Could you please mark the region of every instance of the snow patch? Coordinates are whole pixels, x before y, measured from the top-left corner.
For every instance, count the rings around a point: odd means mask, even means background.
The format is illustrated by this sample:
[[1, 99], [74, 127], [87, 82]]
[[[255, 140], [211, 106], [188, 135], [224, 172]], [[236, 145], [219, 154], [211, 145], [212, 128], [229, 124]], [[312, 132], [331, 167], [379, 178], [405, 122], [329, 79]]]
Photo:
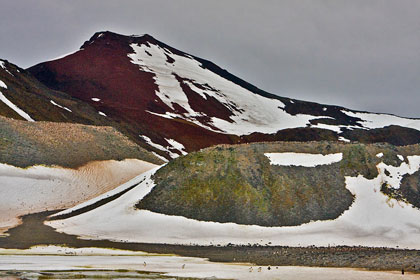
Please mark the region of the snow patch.
[[164, 157], [160, 155], [155, 152], [152, 151], [153, 154], [160, 159], [165, 162], [169, 162], [167, 161], [169, 160]]
[[402, 162], [400, 166], [396, 167], [391, 165], [387, 165], [382, 162], [377, 165], [381, 175], [382, 183], [386, 183], [389, 186], [395, 189], [399, 189], [401, 181], [404, 175], [411, 175], [415, 173], [419, 168], [418, 164], [412, 156], [408, 156], [409, 162], [410, 163]]
[[180, 143], [173, 139], [167, 139], [165, 138], [166, 141], [175, 149], [181, 152], [182, 155], [186, 155], [188, 153], [185, 150], [185, 149], [184, 145]]
[[187, 153], [184, 146], [180, 143], [172, 139], [166, 139], [165, 137], [165, 141], [167, 141], [170, 146], [165, 147], [159, 144], [155, 143], [148, 137], [144, 135], [139, 135], [140, 137], [146, 141], [146, 143], [155, 148], [165, 152], [169, 154], [169, 156], [173, 159], [179, 157], [179, 154], [173, 152], [172, 149], [179, 151], [182, 155], [186, 155]]
[[95, 102], [98, 102], [102, 99], [96, 98], [91, 98], [91, 100]]
[[1, 80], [0, 81], [0, 87], [7, 89], [7, 85]]
[[342, 136], [339, 136], [338, 139], [340, 141], [348, 143], [352, 141]]
[[311, 127], [323, 129], [335, 131], [335, 132], [339, 133], [343, 132], [341, 130], [341, 127], [345, 127], [343, 126], [330, 125], [328, 124], [319, 123], [315, 125], [311, 125]]
[[377, 156], [375, 157], [382, 158], [384, 154], [381, 152], [375, 155]]
[[161, 114], [149, 111], [150, 110], [146, 110], [146, 112], [151, 114], [154, 115], [164, 118], [169, 119], [174, 119], [172, 118], [177, 117], [174, 113], [172, 117], [172, 113], [168, 112], [164, 113], [166, 114]]
[[107, 117], [108, 116], [104, 113], [100, 111], [98, 111], [98, 113], [99, 115]]
[[402, 161], [404, 161], [404, 157], [401, 155], [397, 155], [398, 158]]
[[384, 114], [366, 113], [354, 112], [343, 110], [340, 111], [349, 116], [362, 119], [362, 121], [357, 122], [366, 128], [373, 129], [378, 128], [382, 128], [391, 125], [397, 125], [403, 127], [411, 128], [413, 129], [420, 130], [420, 119], [412, 119], [404, 118], [392, 115]]
[[50, 100], [51, 104], [53, 104], [53, 105], [65, 110], [69, 112], [72, 112], [69, 108], [62, 106], [58, 104], [52, 100]]
[[314, 154], [286, 152], [287, 153], [267, 153], [263, 154], [270, 160], [270, 165], [292, 166], [315, 167], [319, 165], [327, 165], [338, 162], [342, 160], [343, 154], [341, 153], [323, 155], [321, 154]]
[[6, 72], [12, 76], [14, 76], [7, 68], [5, 65], [5, 62], [1, 60], [0, 61], [0, 67], [6, 71]]
[[8, 99], [4, 95], [0, 90], [0, 100], [13, 110], [23, 118], [28, 121], [30, 121], [34, 122], [34, 120], [25, 112], [14, 104]]
[[[155, 74], [154, 78], [159, 89], [156, 94], [165, 104], [173, 110], [175, 110], [174, 104], [178, 104], [187, 111], [190, 116], [201, 116], [201, 114], [195, 112], [190, 106], [187, 98], [174, 74], [175, 71], [171, 71], [170, 67], [165, 67], [161, 64], [166, 62], [166, 54], [174, 55], [173, 54], [155, 45], [148, 47], [145, 45], [139, 46], [136, 44], [131, 44], [130, 47], [134, 50], [134, 54], [128, 54], [133, 64], [137, 64], [142, 71], [149, 72]], [[147, 55], [141, 55], [147, 53], [153, 54], [151, 56]]]

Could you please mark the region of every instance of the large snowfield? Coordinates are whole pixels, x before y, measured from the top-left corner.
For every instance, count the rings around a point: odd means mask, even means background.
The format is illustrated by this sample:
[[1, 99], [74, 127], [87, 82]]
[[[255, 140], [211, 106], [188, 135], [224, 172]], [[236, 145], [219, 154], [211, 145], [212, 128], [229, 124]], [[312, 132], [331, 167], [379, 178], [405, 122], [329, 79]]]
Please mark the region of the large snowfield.
[[[254, 132], [269, 133], [275, 133], [280, 130], [291, 128], [306, 127], [308, 126], [330, 130], [340, 133], [345, 128], [349, 129], [358, 128], [380, 128], [391, 125], [397, 125], [420, 130], [420, 120], [403, 118], [392, 115], [357, 112], [342, 110], [341, 112], [351, 117], [361, 118], [359, 122], [361, 127], [341, 125], [330, 125], [319, 123], [313, 126], [309, 121], [321, 118], [334, 119], [327, 114], [328, 109], [324, 106], [325, 115], [316, 116], [305, 114], [298, 114], [294, 115], [287, 113], [284, 109], [286, 105], [280, 100], [263, 97], [244, 88], [203, 67], [201, 63], [190, 55], [178, 55], [165, 48], [153, 43], [139, 44], [133, 43], [129, 46], [134, 50], [128, 56], [133, 64], [138, 65], [141, 71], [153, 73], [158, 90], [155, 95], [173, 110], [176, 105], [183, 108], [188, 113], [180, 113], [166, 112], [165, 114], [151, 113], [166, 118], [178, 118], [190, 121], [207, 129], [230, 134], [247, 135]], [[210, 97], [216, 99], [232, 113], [231, 122], [214, 116], [208, 116], [204, 113], [195, 111], [191, 106], [189, 99], [183, 90], [177, 76], [185, 79], [181, 81], [206, 100]], [[208, 124], [198, 120], [205, 115], [211, 120]]]
[[155, 167], [155, 165], [144, 161], [133, 159], [129, 159], [122, 161], [116, 161], [112, 160], [91, 162], [83, 166], [76, 169], [72, 169], [59, 167], [35, 166], [27, 168], [20, 168], [5, 164], [0, 164], [0, 233], [20, 223], [19, 216], [48, 210], [63, 209], [73, 206], [102, 194], [111, 190], [139, 174]]
[[[335, 220], [315, 221], [298, 226], [278, 227], [266, 227], [251, 225], [241, 225], [233, 223], [222, 223], [199, 221], [179, 216], [171, 216], [144, 210], [135, 209], [134, 205], [153, 189], [154, 183], [151, 177], [158, 168], [153, 169], [133, 179], [130, 183], [121, 186], [112, 192], [118, 192], [131, 186], [137, 181], [137, 186], [118, 198], [89, 212], [63, 220], [50, 221], [46, 223], [61, 232], [78, 235], [86, 239], [107, 239], [118, 241], [153, 243], [210, 245], [245, 244], [304, 246], [331, 246], [344, 245], [355, 246], [394, 247], [416, 249], [420, 249], [420, 233], [418, 225], [420, 224], [420, 210], [409, 204], [392, 199], [380, 192], [381, 184], [386, 183], [397, 189], [404, 174], [412, 174], [418, 170], [420, 165], [420, 156], [408, 156], [407, 162], [403, 162], [397, 167], [388, 166], [383, 163], [378, 164], [379, 175], [371, 180], [367, 179], [360, 175], [356, 177], [346, 177], [346, 188], [355, 195], [355, 199], [351, 207]], [[109, 195], [105, 194], [78, 206], [67, 210], [61, 213], [69, 213], [84, 206], [89, 205]], [[336, 161], [341, 156], [333, 155], [328, 155]], [[286, 153], [285, 158], [290, 158], [290, 154]], [[309, 159], [313, 164], [313, 157]]]

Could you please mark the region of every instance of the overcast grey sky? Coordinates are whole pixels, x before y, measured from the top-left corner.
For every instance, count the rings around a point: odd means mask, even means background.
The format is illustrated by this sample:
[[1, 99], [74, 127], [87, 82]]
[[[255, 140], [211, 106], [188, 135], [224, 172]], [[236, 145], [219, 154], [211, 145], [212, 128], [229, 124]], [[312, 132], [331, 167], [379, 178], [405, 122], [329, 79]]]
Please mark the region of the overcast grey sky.
[[76, 50], [97, 31], [108, 30], [124, 34], [148, 34], [176, 48], [212, 61], [236, 75], [267, 91], [284, 96], [376, 112], [386, 112], [404, 116], [420, 117], [420, 5], [420, 1], [398, 0], [391, 1], [363, 0], [277, 0], [273, 1], [221, 0], [202, 1], [194, 0], [128, 0], [122, 1], [94, 0], [0, 0], [0, 56], [22, 67], [26, 67]]

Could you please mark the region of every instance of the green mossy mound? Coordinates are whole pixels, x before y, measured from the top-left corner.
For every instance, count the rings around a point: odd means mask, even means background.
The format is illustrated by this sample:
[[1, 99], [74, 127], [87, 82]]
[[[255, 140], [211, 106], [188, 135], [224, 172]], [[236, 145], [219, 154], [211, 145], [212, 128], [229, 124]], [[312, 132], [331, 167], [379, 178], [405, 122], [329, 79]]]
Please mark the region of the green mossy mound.
[[[420, 153], [419, 146], [394, 147], [388, 144], [343, 144], [335, 142], [279, 142], [275, 143], [257, 143], [232, 146], [224, 145], [205, 149], [171, 161], [154, 175], [155, 189], [136, 205], [138, 209], [145, 209], [170, 215], [179, 215], [204, 221], [229, 222], [267, 226], [289, 226], [298, 225], [315, 220], [335, 219], [351, 206], [354, 197], [345, 187], [345, 176], [354, 176], [361, 175], [367, 178], [375, 178], [378, 174], [376, 166], [380, 161], [396, 166], [402, 162], [397, 158], [398, 154], [406, 155], [415, 152]], [[281, 166], [271, 165], [269, 159], [263, 154], [273, 152], [294, 152], [320, 154], [343, 153], [343, 159], [336, 163], [314, 167]], [[378, 152], [385, 153], [382, 158], [375, 157]]]

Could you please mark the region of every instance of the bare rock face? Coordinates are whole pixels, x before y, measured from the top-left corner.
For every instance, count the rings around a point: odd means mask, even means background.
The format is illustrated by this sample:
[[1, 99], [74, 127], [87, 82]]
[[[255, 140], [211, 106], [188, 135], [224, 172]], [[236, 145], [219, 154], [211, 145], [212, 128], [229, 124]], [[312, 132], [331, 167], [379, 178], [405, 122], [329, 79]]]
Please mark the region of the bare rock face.
[[74, 98], [65, 93], [52, 90], [41, 83], [27, 71], [5, 60], [0, 60], [0, 90], [1, 94], [0, 105], [0, 115], [6, 117], [20, 120], [35, 121], [69, 122], [74, 123], [102, 125], [111, 125], [110, 121], [101, 117], [95, 109], [79, 99]]

